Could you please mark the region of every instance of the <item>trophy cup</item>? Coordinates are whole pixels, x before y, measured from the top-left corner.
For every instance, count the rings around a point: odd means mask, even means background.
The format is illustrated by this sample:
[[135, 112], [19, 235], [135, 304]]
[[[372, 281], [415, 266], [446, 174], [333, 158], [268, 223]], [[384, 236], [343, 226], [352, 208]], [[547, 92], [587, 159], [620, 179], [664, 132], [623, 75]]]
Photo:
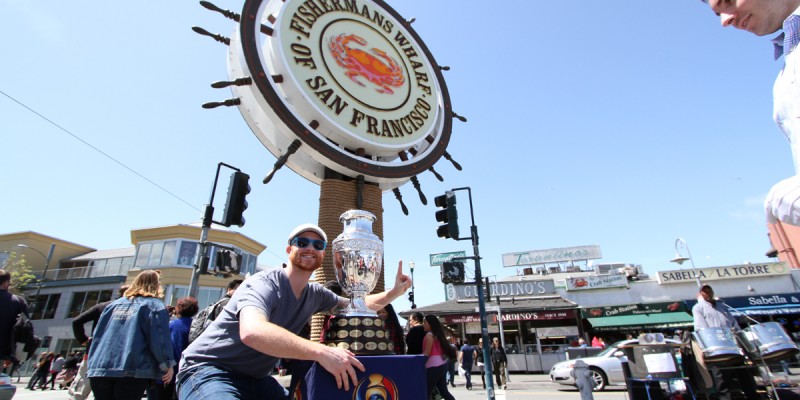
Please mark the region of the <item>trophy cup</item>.
[[372, 225], [376, 218], [372, 213], [361, 210], [348, 210], [339, 217], [344, 226], [343, 231], [332, 243], [332, 252], [336, 279], [343, 291], [350, 299], [349, 305], [339, 314], [332, 317], [329, 323], [329, 327], [322, 339], [323, 344], [343, 348], [356, 354], [367, 355], [394, 354], [393, 344], [381, 320], [374, 311], [367, 307], [365, 298], [375, 287], [381, 274], [383, 255], [383, 243], [372, 231]]

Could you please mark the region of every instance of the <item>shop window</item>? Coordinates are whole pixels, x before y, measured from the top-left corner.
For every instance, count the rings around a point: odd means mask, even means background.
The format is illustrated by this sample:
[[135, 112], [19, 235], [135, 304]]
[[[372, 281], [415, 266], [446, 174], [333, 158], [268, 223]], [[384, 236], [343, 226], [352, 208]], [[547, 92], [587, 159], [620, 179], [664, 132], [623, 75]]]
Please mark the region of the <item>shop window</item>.
[[99, 303], [111, 300], [112, 294], [112, 290], [101, 290], [103, 291], [80, 292], [74, 292], [67, 316], [69, 318], [73, 318], [90, 308]]
[[32, 320], [43, 319], [53, 319], [59, 302], [61, 294], [60, 293], [41, 295], [33, 297], [33, 301], [34, 307], [32, 307], [31, 318]]

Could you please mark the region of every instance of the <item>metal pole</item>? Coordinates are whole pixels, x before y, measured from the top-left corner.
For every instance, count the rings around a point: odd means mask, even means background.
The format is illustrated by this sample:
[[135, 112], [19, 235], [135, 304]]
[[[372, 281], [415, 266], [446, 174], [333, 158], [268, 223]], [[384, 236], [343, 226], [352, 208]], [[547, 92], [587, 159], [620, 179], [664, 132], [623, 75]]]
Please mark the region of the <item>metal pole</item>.
[[[500, 339], [502, 348], [505, 350], [504, 330], [503, 325], [502, 314], [500, 304], [500, 298], [498, 294], [497, 299], [497, 307], [498, 321], [500, 333]], [[506, 382], [509, 382], [508, 361], [506, 366], [505, 373]]]
[[493, 366], [489, 352], [489, 343], [488, 326], [486, 316], [486, 310], [479, 251], [479, 238], [477, 228], [475, 221], [470, 187], [461, 188], [453, 189], [454, 191], [464, 189], [468, 191], [468, 196], [470, 205], [471, 227], [471, 239], [473, 248], [475, 268], [475, 280], [478, 291], [479, 308], [481, 325], [481, 333], [483, 341], [483, 346], [484, 370], [487, 375], [487, 400], [495, 400], [495, 395], [493, 375]]
[[678, 245], [680, 243], [682, 243], [684, 248], [685, 248], [690, 262], [692, 267], [693, 273], [695, 277], [698, 288], [702, 287], [701, 280], [696, 268], [689, 248], [687, 243], [684, 239], [680, 237], [676, 239], [675, 246], [677, 252], [680, 253]]
[[202, 226], [200, 239], [197, 252], [195, 258], [194, 267], [190, 282], [189, 291], [189, 296], [196, 298], [199, 290], [199, 278], [201, 265], [207, 264], [209, 258], [207, 252], [208, 245], [207, 241], [210, 229], [213, 220], [214, 206], [213, 208], [214, 199], [221, 167], [225, 166], [239, 172], [242, 170], [230, 165], [220, 162], [217, 167], [214, 181], [212, 187], [209, 201], [204, 210], [202, 220]]
[[[412, 285], [411, 290], [412, 296], [416, 296], [413, 294], [415, 293], [414, 288], [414, 272], [415, 264], [413, 260], [412, 259], [409, 263], [410, 270], [411, 274]], [[411, 309], [416, 309], [415, 298], [411, 303]]]
[[[475, 282], [478, 290], [479, 310], [483, 343], [484, 373], [486, 374], [487, 388], [487, 399], [491, 400], [495, 399], [493, 372], [493, 367], [489, 351], [489, 340], [485, 301], [481, 271], [478, 244], [477, 227], [472, 224], [472, 241], [474, 254], [475, 270]], [[471, 194], [470, 196], [470, 204], [471, 202]]]
[[42, 286], [42, 282], [45, 278], [48, 271], [49, 267], [56, 245], [55, 243], [51, 243], [48, 253], [46, 256], [40, 251], [34, 248], [24, 244], [18, 244], [17, 247], [27, 248], [37, 253], [45, 258], [45, 264], [44, 269], [42, 273], [42, 277], [38, 281], [37, 285], [37, 289], [31, 309], [35, 312], [38, 305], [38, 300], [41, 290]]
[[197, 298], [199, 287], [200, 266], [207, 262], [208, 257], [207, 252], [207, 243], [213, 212], [213, 207], [208, 203], [205, 208], [202, 224], [201, 234], [196, 255], [195, 257], [188, 295], [192, 297]]

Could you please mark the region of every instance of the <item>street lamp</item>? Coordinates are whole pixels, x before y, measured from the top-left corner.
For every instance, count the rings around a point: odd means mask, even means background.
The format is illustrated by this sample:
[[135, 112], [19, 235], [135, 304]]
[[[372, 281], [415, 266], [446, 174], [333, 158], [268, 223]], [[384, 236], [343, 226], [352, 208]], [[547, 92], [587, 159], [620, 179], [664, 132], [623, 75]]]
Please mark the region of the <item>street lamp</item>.
[[415, 264], [413, 260], [409, 260], [409, 265], [411, 276], [412, 284], [411, 291], [412, 295], [411, 300], [412, 298], [411, 305], [411, 309], [416, 309], [416, 306], [414, 297], [414, 272]]
[[[697, 271], [687, 243], [684, 239], [679, 237], [675, 240], [676, 257], [669, 261], [677, 264], [682, 265], [686, 260], [690, 261], [692, 268], [693, 273], [695, 277], [698, 288], [702, 287], [700, 277]], [[679, 244], [682, 244], [686, 251], [688, 258], [681, 255]]]
[[26, 248], [35, 252], [42, 256], [45, 260], [45, 266], [43, 271], [42, 276], [38, 281], [36, 294], [31, 308], [35, 312], [38, 306], [38, 301], [43, 281], [49, 268], [49, 265], [55, 249], [56, 243], [51, 243], [48, 253], [46, 256], [40, 251], [34, 248], [24, 244], [18, 244], [15, 246], [22, 248]]

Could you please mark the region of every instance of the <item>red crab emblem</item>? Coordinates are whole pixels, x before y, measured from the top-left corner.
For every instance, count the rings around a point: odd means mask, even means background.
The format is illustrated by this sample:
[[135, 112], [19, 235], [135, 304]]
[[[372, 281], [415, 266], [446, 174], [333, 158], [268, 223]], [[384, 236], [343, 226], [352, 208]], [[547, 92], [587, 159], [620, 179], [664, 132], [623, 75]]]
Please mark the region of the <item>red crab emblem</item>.
[[395, 93], [391, 87], [400, 87], [405, 81], [402, 69], [397, 63], [382, 50], [373, 48], [367, 51], [347, 46], [351, 41], [363, 46], [367, 46], [367, 41], [356, 35], [349, 35], [341, 34], [331, 38], [329, 44], [329, 50], [339, 66], [346, 69], [345, 75], [360, 86], [366, 86], [357, 78], [360, 76], [377, 86], [376, 92], [391, 94]]

